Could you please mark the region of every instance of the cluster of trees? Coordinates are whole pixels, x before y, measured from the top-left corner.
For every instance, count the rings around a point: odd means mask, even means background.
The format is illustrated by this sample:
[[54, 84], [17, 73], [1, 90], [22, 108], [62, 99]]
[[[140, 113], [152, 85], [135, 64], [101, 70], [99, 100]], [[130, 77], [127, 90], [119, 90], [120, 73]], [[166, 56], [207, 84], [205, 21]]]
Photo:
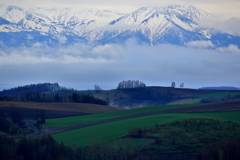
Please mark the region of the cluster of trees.
[[23, 86], [18, 87], [7, 90], [4, 90], [0, 92], [0, 96], [16, 97], [20, 95], [21, 93], [26, 92], [43, 92], [56, 91], [64, 89], [67, 89], [63, 87], [60, 87], [58, 83], [40, 83], [38, 84], [34, 84]]
[[30, 92], [23, 92], [18, 96], [13, 98], [11, 97], [3, 96], [2, 98], [0, 95], [0, 101], [12, 101], [31, 102], [42, 102], [48, 103], [57, 102], [72, 103], [70, 102], [77, 103], [87, 103], [104, 105], [108, 105], [108, 102], [94, 97], [95, 96], [79, 94], [75, 93], [68, 95], [70, 94], [61, 94], [55, 93], [57, 94], [52, 93], [48, 93]]
[[0, 110], [0, 132], [8, 133], [9, 134], [14, 135], [12, 134], [17, 134], [22, 132], [20, 128], [18, 127], [17, 123], [21, 122], [22, 120], [21, 114], [19, 112], [16, 108], [12, 107], [11, 108], [11, 114], [10, 116]]
[[[0, 92], [0, 101], [11, 101], [32, 102], [48, 102], [46, 103], [53, 102], [63, 102], [84, 103], [88, 103], [106, 105], [109, 103], [105, 101], [94, 97], [90, 95], [88, 95], [73, 93], [73, 90], [70, 90], [64, 87], [60, 87], [57, 83], [40, 83], [38, 84], [26, 85], [26, 86], [14, 88]], [[103, 90], [97, 85], [95, 85], [94, 88], [96, 93], [98, 93]], [[55, 93], [49, 93], [51, 91], [60, 91], [61, 94]], [[62, 91], [66, 91], [67, 92], [62, 92]]]
[[0, 96], [0, 101], [13, 101], [14, 99], [14, 98], [7, 96]]
[[127, 81], [123, 81], [118, 83], [118, 85], [117, 89], [121, 89], [132, 88], [137, 88], [146, 87], [146, 84], [138, 80], [129, 80]]
[[73, 93], [69, 98], [69, 100], [75, 103], [86, 103], [97, 104], [104, 105], [108, 105], [108, 102], [94, 97], [95, 96], [87, 95]]
[[116, 160], [133, 159], [135, 153], [134, 149], [125, 145], [117, 145], [114, 147], [107, 145], [102, 144], [98, 144], [86, 147], [77, 147], [67, 146], [62, 143], [57, 142], [49, 135], [42, 138], [32, 139], [22, 139], [18, 142], [15, 142], [13, 139], [2, 136], [0, 136], [0, 156], [1, 160], [20, 160], [18, 159], [25, 160], [105, 160], [103, 159], [112, 160]]

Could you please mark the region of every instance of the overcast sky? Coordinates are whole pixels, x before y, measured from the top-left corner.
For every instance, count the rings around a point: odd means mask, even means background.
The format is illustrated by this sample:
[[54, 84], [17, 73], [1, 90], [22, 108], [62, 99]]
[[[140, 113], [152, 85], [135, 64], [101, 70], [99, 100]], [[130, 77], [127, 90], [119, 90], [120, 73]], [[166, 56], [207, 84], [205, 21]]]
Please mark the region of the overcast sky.
[[125, 12], [133, 11], [135, 9], [146, 6], [162, 6], [172, 4], [194, 5], [195, 6], [200, 8], [212, 14], [216, 14], [221, 15], [222, 18], [236, 17], [240, 17], [240, 0], [185, 0], [132, 0], [122, 0], [118, 1], [108, 0], [11, 0], [3, 1], [1, 3], [16, 5], [19, 5], [25, 7], [30, 7], [34, 6], [43, 7], [77, 7], [75, 8], [82, 7], [95, 7], [109, 9], [113, 9]]
[[[9, 48], [5, 51], [0, 50], [0, 90], [18, 86], [36, 83], [51, 82], [58, 82], [61, 86], [72, 87], [78, 89], [93, 89], [94, 84], [97, 84], [104, 89], [116, 88], [118, 83], [123, 80], [139, 80], [149, 85], [170, 86], [172, 81], [176, 82], [177, 86], [183, 82], [186, 87], [196, 88], [206, 86], [233, 86], [240, 87], [240, 50], [237, 46], [231, 45], [227, 47], [214, 50], [207, 49], [206, 47], [211, 47], [212, 43], [208, 41], [198, 42], [193, 42], [186, 45], [186, 47], [180, 47], [168, 45], [159, 45], [150, 47], [149, 45], [137, 45], [133, 38], [123, 45], [113, 45], [93, 46], [78, 43], [68, 47], [56, 48], [47, 47], [42, 44], [36, 44], [30, 48], [21, 47], [19, 48]], [[158, 0], [123, 0], [119, 1], [101, 0], [10, 0], [2, 3], [16, 5], [24, 7], [31, 7], [35, 6], [44, 7], [95, 7], [100, 8], [113, 9], [124, 12], [129, 12], [144, 6], [161, 6], [171, 4], [190, 4], [200, 8], [219, 18], [221, 21], [214, 24], [225, 30], [230, 30], [239, 31], [240, 25], [240, 0], [184, 0], [180, 1]], [[225, 22], [229, 22], [227, 26]]]

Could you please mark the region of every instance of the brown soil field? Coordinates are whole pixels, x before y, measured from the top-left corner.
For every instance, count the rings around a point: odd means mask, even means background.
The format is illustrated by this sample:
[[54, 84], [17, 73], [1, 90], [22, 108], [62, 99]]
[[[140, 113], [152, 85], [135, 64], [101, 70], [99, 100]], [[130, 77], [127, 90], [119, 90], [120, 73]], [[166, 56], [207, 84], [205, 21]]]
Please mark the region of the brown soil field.
[[86, 123], [69, 126], [59, 127], [42, 129], [40, 134], [39, 135], [35, 135], [34, 137], [38, 137], [50, 134], [58, 133], [61, 132], [75, 129], [85, 127], [99, 124], [104, 123], [120, 120], [132, 118], [137, 118], [137, 117], [153, 115], [157, 114], [168, 113], [175, 113], [194, 112], [214, 112], [233, 111], [239, 111], [240, 109], [240, 101], [236, 101], [238, 102], [230, 102], [215, 104], [210, 104], [197, 106], [193, 106], [181, 108], [177, 108], [164, 110], [158, 111], [149, 112], [137, 114], [127, 116], [119, 117], [108, 119], [102, 120]]
[[36, 113], [36, 109], [44, 109], [46, 114], [46, 119], [52, 118], [65, 117], [83, 115], [90, 114], [107, 112], [119, 110], [123, 110], [120, 108], [113, 107], [102, 105], [91, 104], [79, 103], [43, 103], [23, 102], [11, 102], [1, 101], [0, 104], [0, 111], [5, 112], [10, 115], [11, 109], [11, 107], [15, 107], [22, 115], [25, 119], [32, 119]]

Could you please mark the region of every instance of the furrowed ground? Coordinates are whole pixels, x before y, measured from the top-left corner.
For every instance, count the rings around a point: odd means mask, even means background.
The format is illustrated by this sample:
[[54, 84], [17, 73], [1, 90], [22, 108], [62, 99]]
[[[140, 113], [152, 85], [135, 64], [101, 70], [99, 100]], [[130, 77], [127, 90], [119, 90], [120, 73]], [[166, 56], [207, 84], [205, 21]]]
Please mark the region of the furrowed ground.
[[14, 102], [0, 101], [0, 109], [4, 112], [8, 113], [10, 116], [10, 111], [11, 107], [16, 107], [25, 119], [35, 119], [34, 115], [36, 114], [36, 109], [44, 109], [46, 113], [46, 118], [48, 119], [52, 118], [65, 117], [76, 116], [90, 114], [100, 113], [113, 111], [122, 110], [121, 108], [112, 107], [103, 105], [90, 104], [82, 103], [44, 103], [24, 102]]

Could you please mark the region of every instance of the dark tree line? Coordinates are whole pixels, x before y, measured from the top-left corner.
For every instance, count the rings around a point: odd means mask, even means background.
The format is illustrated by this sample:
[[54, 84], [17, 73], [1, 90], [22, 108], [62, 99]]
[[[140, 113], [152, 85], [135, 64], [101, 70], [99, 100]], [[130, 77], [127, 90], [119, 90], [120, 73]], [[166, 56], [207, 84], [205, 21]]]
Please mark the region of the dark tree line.
[[60, 87], [58, 83], [41, 83], [37, 84], [34, 84], [23, 86], [18, 87], [7, 90], [4, 90], [0, 92], [0, 96], [16, 97], [23, 93], [24, 92], [43, 92], [56, 91], [64, 89], [67, 89], [64, 87]]
[[57, 94], [51, 93], [45, 94], [47, 93], [31, 92], [23, 92], [22, 94], [15, 98], [9, 97], [4, 96], [2, 99], [0, 95], [0, 101], [12, 101], [29, 102], [33, 102], [52, 103], [56, 102], [61, 103], [72, 103], [70, 102], [77, 103], [87, 103], [104, 105], [108, 105], [108, 102], [94, 97], [95, 96], [79, 94], [75, 93], [71, 94]]
[[12, 101], [16, 99], [8, 96], [0, 96], [0, 101]]
[[90, 95], [86, 95], [73, 93], [69, 98], [70, 98], [69, 100], [75, 103], [86, 103], [97, 104], [104, 105], [108, 105], [108, 102], [105, 101], [94, 97]]
[[125, 81], [119, 82], [117, 89], [121, 89], [132, 88], [139, 88], [146, 87], [146, 84], [138, 80], [127, 80], [129, 81]]
[[15, 142], [13, 139], [2, 136], [0, 136], [0, 156], [1, 160], [59, 160], [125, 160], [134, 158], [135, 150], [127, 145], [119, 145], [112, 147], [108, 145], [98, 144], [86, 147], [67, 146], [62, 143], [57, 142], [49, 135], [42, 138], [30, 139], [22, 139], [18, 142]]

